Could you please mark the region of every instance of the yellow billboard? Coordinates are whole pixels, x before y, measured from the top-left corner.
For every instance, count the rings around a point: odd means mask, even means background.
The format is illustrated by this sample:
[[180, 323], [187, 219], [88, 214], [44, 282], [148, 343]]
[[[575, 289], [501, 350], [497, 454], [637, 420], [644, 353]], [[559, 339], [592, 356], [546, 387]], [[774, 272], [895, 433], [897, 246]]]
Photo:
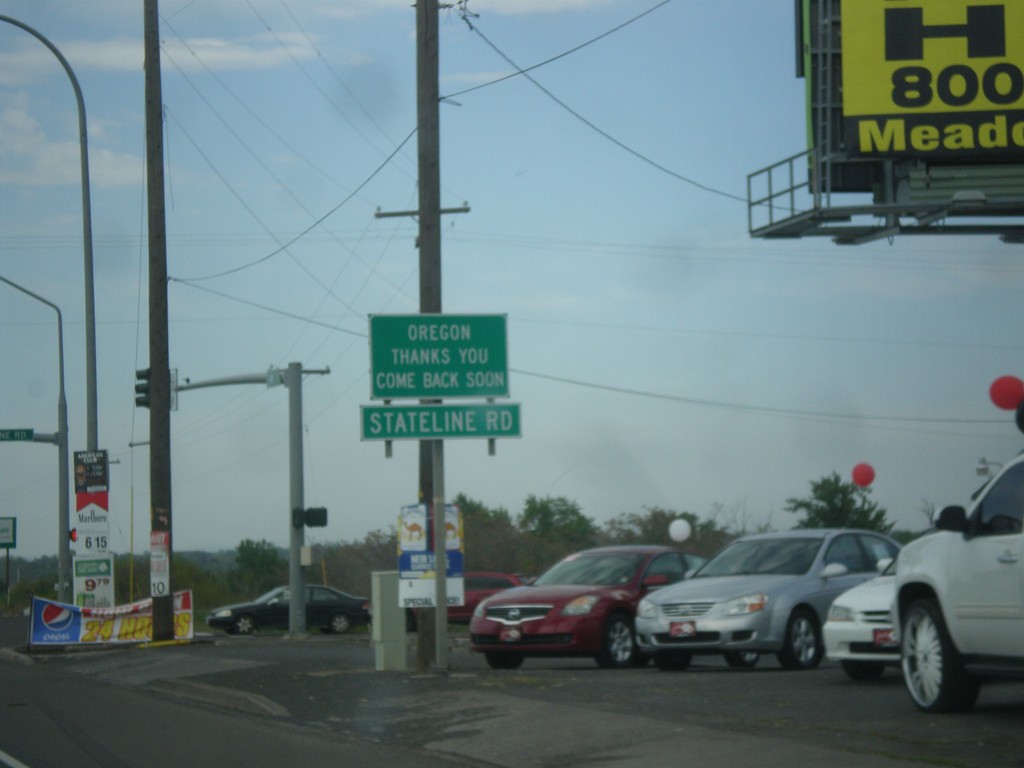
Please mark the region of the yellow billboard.
[[853, 156], [933, 157], [952, 162], [1024, 161], [1024, 0], [841, 0], [844, 135], [848, 152]]

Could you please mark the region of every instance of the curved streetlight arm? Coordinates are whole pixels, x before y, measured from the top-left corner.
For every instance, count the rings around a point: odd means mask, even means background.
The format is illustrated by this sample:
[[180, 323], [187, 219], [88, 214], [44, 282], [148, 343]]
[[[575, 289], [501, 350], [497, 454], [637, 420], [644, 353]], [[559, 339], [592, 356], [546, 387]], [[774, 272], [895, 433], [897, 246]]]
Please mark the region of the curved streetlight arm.
[[59, 381], [58, 412], [58, 430], [52, 441], [58, 446], [58, 491], [59, 495], [58, 546], [58, 598], [61, 602], [68, 603], [72, 600], [71, 585], [71, 558], [69, 537], [70, 525], [70, 495], [67, 405], [65, 391], [63, 330], [62, 313], [57, 305], [16, 283], [0, 275], [0, 281], [8, 285], [55, 310], [58, 323]]
[[[28, 25], [11, 17], [0, 14], [0, 21], [11, 24], [31, 34], [46, 46], [58, 60], [70, 79], [76, 99], [78, 112], [81, 174], [83, 229], [86, 340], [87, 414], [87, 448], [91, 451], [98, 450], [96, 364], [95, 311], [90, 190], [86, 120], [84, 101], [77, 78], [63, 54], [42, 34]], [[29, 294], [50, 305], [55, 306], [33, 294]]]

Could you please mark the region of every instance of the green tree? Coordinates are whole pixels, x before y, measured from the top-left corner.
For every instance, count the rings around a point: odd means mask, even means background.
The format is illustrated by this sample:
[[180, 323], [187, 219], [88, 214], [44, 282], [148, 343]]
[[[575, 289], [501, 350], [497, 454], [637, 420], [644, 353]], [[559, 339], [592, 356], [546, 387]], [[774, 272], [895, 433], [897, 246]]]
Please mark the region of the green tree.
[[502, 507], [490, 509], [481, 502], [471, 499], [460, 493], [452, 501], [460, 509], [462, 516], [466, 571], [482, 571], [519, 572], [522, 567], [519, 542], [521, 535], [508, 511]]
[[836, 471], [829, 475], [811, 483], [811, 496], [805, 499], [789, 498], [786, 502], [786, 511], [796, 514], [803, 513], [804, 517], [796, 524], [796, 528], [856, 528], [888, 533], [895, 525], [886, 520], [886, 510], [869, 498], [870, 490], [842, 480]]
[[518, 525], [519, 529], [545, 540], [557, 540], [576, 548], [594, 545], [597, 539], [599, 531], [593, 520], [583, 514], [578, 504], [563, 497], [551, 497], [539, 498], [531, 494], [526, 500], [523, 513], [519, 516]]
[[[314, 546], [314, 558], [320, 561], [319, 568], [314, 568], [314, 572], [318, 572], [326, 586], [332, 586], [354, 595], [370, 597], [373, 571], [395, 571], [398, 565], [397, 532], [393, 526], [386, 531], [378, 530], [369, 532], [361, 541], [341, 542]], [[314, 579], [311, 573], [310, 582]]]
[[229, 575], [229, 581], [234, 589], [241, 594], [255, 596], [285, 582], [286, 563], [276, 546], [265, 540], [255, 541], [245, 538], [236, 549], [235, 565]]
[[[717, 520], [719, 511], [717, 507], [704, 519], [691, 512], [678, 512], [657, 507], [645, 508], [645, 514], [633, 513], [623, 513], [607, 522], [604, 527], [604, 534], [610, 544], [657, 544], [675, 546], [706, 556], [712, 555], [728, 543], [745, 532], [728, 525], [723, 525]], [[684, 519], [690, 524], [691, 534], [685, 542], [674, 542], [670, 535], [670, 526], [676, 519]]]
[[601, 541], [600, 531], [593, 520], [583, 514], [578, 504], [563, 497], [551, 497], [539, 498], [530, 494], [526, 500], [523, 511], [516, 521], [517, 527], [521, 535], [520, 543], [522, 572], [535, 576], [571, 552], [593, 546]]

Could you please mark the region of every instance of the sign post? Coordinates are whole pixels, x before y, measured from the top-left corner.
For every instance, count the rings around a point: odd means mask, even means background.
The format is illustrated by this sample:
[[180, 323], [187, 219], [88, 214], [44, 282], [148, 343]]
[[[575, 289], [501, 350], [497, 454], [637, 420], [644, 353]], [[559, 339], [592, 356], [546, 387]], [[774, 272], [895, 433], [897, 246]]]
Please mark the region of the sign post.
[[[427, 216], [421, 208], [421, 314], [409, 315], [371, 315], [369, 319], [371, 398], [386, 404], [361, 407], [362, 440], [384, 440], [388, 457], [392, 440], [418, 440], [421, 446], [420, 492], [432, 503], [433, 526], [411, 522], [409, 530], [419, 531], [423, 538], [400, 539], [403, 605], [409, 607], [409, 600], [434, 605], [436, 668], [447, 669], [447, 603], [461, 599], [462, 579], [450, 572], [453, 557], [461, 563], [461, 535], [454, 538], [458, 545], [454, 554], [448, 547], [444, 497], [443, 441], [447, 438], [487, 438], [492, 456], [496, 437], [520, 437], [519, 404], [495, 404], [492, 399], [509, 397], [506, 315], [461, 315], [440, 313], [439, 242], [435, 260], [426, 258], [429, 247], [422, 228]], [[424, 504], [403, 508], [403, 526], [409, 518], [426, 517], [428, 507]], [[437, 302], [423, 300], [423, 287], [437, 290]], [[476, 398], [487, 403], [461, 403], [441, 402], [453, 398]], [[417, 404], [392, 405], [391, 400], [419, 400]], [[426, 531], [433, 528], [432, 557]], [[433, 599], [424, 592], [432, 581]], [[435, 279], [427, 280], [422, 276], [429, 271]], [[430, 473], [424, 469], [428, 453]]]
[[6, 559], [5, 571], [6, 597], [6, 602], [9, 607], [10, 604], [11, 589], [10, 580], [10, 549], [16, 548], [17, 532], [17, 519], [13, 517], [0, 517], [0, 548], [5, 549]]

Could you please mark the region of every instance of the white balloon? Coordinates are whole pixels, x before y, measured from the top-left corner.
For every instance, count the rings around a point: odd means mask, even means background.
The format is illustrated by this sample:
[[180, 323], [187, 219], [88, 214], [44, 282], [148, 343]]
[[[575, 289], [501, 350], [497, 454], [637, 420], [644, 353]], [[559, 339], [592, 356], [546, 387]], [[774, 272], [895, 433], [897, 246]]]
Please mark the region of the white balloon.
[[690, 523], [684, 519], [676, 519], [670, 524], [669, 531], [670, 537], [677, 542], [684, 542], [690, 537], [692, 529]]

